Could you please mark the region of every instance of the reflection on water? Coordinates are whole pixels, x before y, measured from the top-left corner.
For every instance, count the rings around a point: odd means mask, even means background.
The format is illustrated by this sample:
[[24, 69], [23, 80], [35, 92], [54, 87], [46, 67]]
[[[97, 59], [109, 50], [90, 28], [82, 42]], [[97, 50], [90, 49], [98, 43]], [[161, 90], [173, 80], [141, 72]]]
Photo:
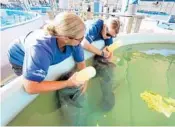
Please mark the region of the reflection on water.
[[[112, 91], [115, 97], [115, 104], [113, 108], [109, 111], [104, 110], [101, 106], [101, 102], [104, 98], [101, 88], [100, 81], [98, 76], [89, 81], [86, 99], [86, 104], [83, 109], [78, 109], [69, 105], [65, 105], [64, 110], [57, 109], [55, 101], [55, 93], [53, 92], [45, 94], [41, 94], [34, 102], [24, 109], [9, 125], [24, 125], [28, 126], [33, 125], [51, 126], [58, 125], [71, 125], [70, 120], [71, 118], [75, 123], [79, 123], [79, 125], [99, 126], [112, 125], [150, 125], [175, 125], [175, 114], [172, 114], [170, 118], [166, 118], [163, 114], [150, 110], [145, 103], [140, 97], [140, 93], [144, 92], [146, 90], [152, 91], [158, 93], [163, 96], [175, 98], [175, 77], [174, 79], [175, 71], [175, 54], [172, 53], [164, 55], [157, 52], [149, 53], [137, 50], [133, 47], [127, 47], [116, 51], [113, 60], [116, 66], [113, 70], [109, 70], [114, 73], [113, 76]], [[67, 113], [71, 117], [67, 118], [62, 116], [63, 111]], [[91, 64], [93, 60], [88, 60], [87, 64]], [[107, 73], [105, 70], [104, 72], [107, 77]], [[169, 49], [163, 48], [170, 52]]]

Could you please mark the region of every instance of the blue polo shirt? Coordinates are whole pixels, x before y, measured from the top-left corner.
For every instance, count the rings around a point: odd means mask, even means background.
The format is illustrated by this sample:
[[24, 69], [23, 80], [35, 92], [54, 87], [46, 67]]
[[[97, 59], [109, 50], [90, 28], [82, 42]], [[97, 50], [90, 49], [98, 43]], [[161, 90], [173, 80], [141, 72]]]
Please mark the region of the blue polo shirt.
[[73, 55], [73, 57], [76, 62], [80, 62], [84, 61], [84, 53], [82, 48], [80, 45], [74, 46], [65, 46], [65, 47], [64, 51], [60, 51], [59, 47], [57, 45], [57, 40], [55, 37], [51, 36], [46, 36], [42, 30], [37, 30], [28, 35], [24, 42], [24, 37], [21, 41], [10, 46], [8, 53], [9, 59], [12, 64], [20, 65], [21, 67], [23, 64], [23, 75], [26, 79], [34, 81], [40, 82], [44, 80], [47, 74], [49, 66], [52, 65], [57, 64], [61, 62], [70, 56]]
[[86, 26], [86, 30], [85, 37], [89, 42], [90, 43], [94, 42], [92, 41], [100, 40], [100, 39], [104, 40], [105, 44], [105, 46], [108, 46], [113, 43], [112, 37], [108, 39], [103, 39], [102, 35], [101, 34], [102, 28], [103, 30], [104, 21], [100, 19], [96, 20], [90, 20], [85, 22]]

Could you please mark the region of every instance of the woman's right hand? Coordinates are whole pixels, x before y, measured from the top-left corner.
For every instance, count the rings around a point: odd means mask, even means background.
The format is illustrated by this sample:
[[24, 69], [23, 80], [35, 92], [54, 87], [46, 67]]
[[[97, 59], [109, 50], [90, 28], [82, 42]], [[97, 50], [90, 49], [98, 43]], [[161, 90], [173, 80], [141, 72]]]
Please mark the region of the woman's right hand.
[[75, 72], [67, 81], [67, 87], [77, 87], [85, 83], [87, 81], [80, 81], [76, 80], [77, 72]]

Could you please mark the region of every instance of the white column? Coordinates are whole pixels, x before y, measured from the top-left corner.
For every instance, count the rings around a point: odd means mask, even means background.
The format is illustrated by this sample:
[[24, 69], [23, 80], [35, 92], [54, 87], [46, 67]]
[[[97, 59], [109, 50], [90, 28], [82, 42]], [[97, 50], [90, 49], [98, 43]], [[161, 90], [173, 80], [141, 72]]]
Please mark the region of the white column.
[[125, 17], [125, 24], [124, 29], [124, 33], [128, 33], [126, 34], [131, 33], [133, 23], [134, 19], [134, 17], [130, 16], [132, 17]]
[[64, 9], [68, 9], [68, 4], [69, 4], [68, 0], [59, 0], [59, 8]]
[[128, 0], [122, 0], [122, 7], [121, 11], [123, 14], [126, 10], [127, 4], [128, 4]]
[[135, 24], [134, 33], [138, 33], [140, 28], [141, 23], [144, 17], [145, 16], [138, 16], [136, 17], [135, 18]]

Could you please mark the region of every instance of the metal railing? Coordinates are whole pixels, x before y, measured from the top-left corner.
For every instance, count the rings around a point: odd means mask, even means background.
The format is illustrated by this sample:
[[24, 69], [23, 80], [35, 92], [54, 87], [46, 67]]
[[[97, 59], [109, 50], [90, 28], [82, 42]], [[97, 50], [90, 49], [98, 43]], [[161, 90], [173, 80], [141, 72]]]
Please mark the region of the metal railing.
[[133, 32], [136, 33], [138, 32], [143, 18], [145, 17], [141, 15], [130, 15], [119, 13], [102, 13], [92, 12], [78, 11], [71, 9], [63, 9], [59, 8], [59, 9], [56, 10], [58, 11], [54, 11], [48, 12], [49, 16], [49, 19], [53, 19], [55, 15], [61, 12], [66, 12], [64, 11], [72, 12], [80, 16], [84, 21], [94, 19], [104, 19], [104, 20], [109, 18], [110, 17], [115, 17], [120, 19], [121, 23], [121, 27], [120, 32], [129, 33]]

